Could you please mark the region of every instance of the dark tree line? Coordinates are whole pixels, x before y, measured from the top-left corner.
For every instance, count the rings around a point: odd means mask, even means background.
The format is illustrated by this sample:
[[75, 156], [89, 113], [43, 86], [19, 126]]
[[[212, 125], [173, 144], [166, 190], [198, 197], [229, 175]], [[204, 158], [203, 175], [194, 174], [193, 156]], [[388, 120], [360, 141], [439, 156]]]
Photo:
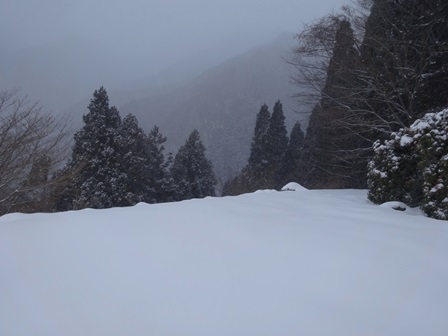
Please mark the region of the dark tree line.
[[83, 116], [84, 126], [75, 135], [72, 156], [63, 173], [69, 175], [70, 179], [61, 193], [56, 210], [80, 209], [88, 207], [93, 208], [105, 208], [135, 205], [139, 202], [156, 203], [214, 196], [215, 178], [211, 164], [205, 156], [205, 150], [197, 130], [193, 131], [184, 145], [173, 159], [171, 154], [164, 155], [164, 144], [166, 140], [156, 125], [147, 135], [139, 126], [137, 118], [130, 114], [121, 119], [119, 112], [115, 107], [109, 106], [109, 100], [106, 90], [102, 87], [94, 93], [88, 108], [89, 112]]
[[278, 189], [291, 180], [296, 180], [298, 172], [296, 168], [299, 160], [302, 154], [304, 136], [299, 123], [295, 124], [288, 139], [287, 131], [284, 123], [285, 119], [281, 102], [277, 101], [274, 106], [272, 114], [266, 104], [262, 105], [256, 117], [255, 127], [251, 145], [251, 149], [247, 164], [243, 169], [240, 175], [229, 181], [224, 185], [223, 195], [236, 195], [261, 189]]
[[448, 105], [448, 96], [445, 90], [448, 78], [448, 3], [444, 1], [362, 0], [354, 7], [344, 9], [340, 14], [330, 15], [308, 26], [298, 35], [292, 63], [297, 66], [296, 83], [301, 89], [297, 97], [308, 104], [312, 111], [299, 168], [303, 173], [299, 180], [304, 186], [316, 188], [360, 188], [367, 186], [367, 164], [373, 156], [373, 145], [375, 141], [388, 139], [392, 133], [409, 126], [426, 113], [443, 109]]
[[[215, 178], [211, 164], [205, 155], [205, 150], [198, 131], [194, 130], [174, 158], [171, 154], [164, 154], [164, 144], [166, 140], [156, 125], [147, 135], [141, 128], [136, 117], [130, 114], [122, 119], [117, 109], [109, 104], [109, 98], [105, 89], [103, 87], [95, 91], [88, 107], [88, 111], [83, 117], [84, 126], [74, 134], [74, 142], [71, 152], [67, 139], [66, 123], [56, 119], [49, 114], [42, 112], [39, 106], [18, 95], [18, 90], [0, 92], [0, 215], [11, 212], [48, 212], [87, 208], [104, 208], [128, 206], [141, 202], [153, 203], [174, 201], [215, 195]], [[67, 161], [67, 153], [71, 154]]]

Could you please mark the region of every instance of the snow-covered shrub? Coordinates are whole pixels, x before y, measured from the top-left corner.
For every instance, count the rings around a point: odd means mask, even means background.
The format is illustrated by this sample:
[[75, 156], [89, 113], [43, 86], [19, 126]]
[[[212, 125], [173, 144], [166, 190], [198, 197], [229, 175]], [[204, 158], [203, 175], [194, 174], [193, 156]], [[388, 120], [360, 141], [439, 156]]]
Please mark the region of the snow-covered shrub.
[[382, 143], [378, 140], [374, 145], [374, 158], [369, 162], [368, 171], [368, 185], [369, 189], [368, 198], [373, 202], [379, 204], [390, 201], [400, 201], [412, 206], [416, 206], [420, 204], [422, 196], [421, 193], [421, 179], [418, 170], [419, 155], [415, 150], [416, 143], [412, 133], [405, 129], [397, 133], [393, 133], [390, 140], [387, 140]]
[[441, 219], [448, 219], [448, 140], [447, 136], [448, 130], [448, 109], [435, 113], [429, 113], [415, 122], [409, 127], [392, 134], [391, 139], [381, 142], [377, 141], [374, 146], [374, 156], [369, 165], [368, 179], [369, 191], [368, 198], [375, 203], [381, 203], [389, 201], [401, 201], [411, 206], [420, 205], [423, 211], [430, 217]]
[[423, 185], [423, 201], [421, 205], [422, 209], [428, 216], [439, 219], [448, 219], [448, 141], [447, 137], [448, 127], [448, 109], [437, 113], [431, 113], [416, 121], [411, 127], [419, 132], [418, 150], [421, 156], [420, 169], [422, 173]]

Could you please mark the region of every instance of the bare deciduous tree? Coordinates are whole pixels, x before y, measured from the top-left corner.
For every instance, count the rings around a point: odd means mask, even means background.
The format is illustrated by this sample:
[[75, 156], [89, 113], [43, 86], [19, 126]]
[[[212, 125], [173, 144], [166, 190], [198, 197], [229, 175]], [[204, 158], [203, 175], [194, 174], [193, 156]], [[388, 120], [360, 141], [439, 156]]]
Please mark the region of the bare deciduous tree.
[[67, 123], [42, 110], [38, 103], [29, 101], [28, 97], [20, 95], [19, 89], [13, 89], [0, 92], [0, 215], [13, 211], [24, 211], [28, 212], [39, 211], [49, 211], [48, 207], [43, 206], [44, 200], [49, 198], [49, 187], [58, 181], [51, 178], [51, 170], [58, 166], [65, 158], [67, 142]]
[[[313, 130], [316, 137], [328, 136], [327, 143], [332, 146], [325, 149], [325, 155], [313, 161], [330, 175], [338, 171], [337, 166], [343, 165], [348, 173], [353, 169], [351, 162], [359, 161], [358, 158], [368, 158], [371, 153], [371, 146], [375, 140], [385, 138], [398, 129], [409, 126], [413, 121], [432, 109], [440, 109], [448, 105], [448, 98], [441, 88], [446, 87], [448, 76], [448, 68], [445, 64], [448, 59], [448, 31], [446, 19], [448, 4], [440, 0], [431, 2], [411, 1], [354, 0], [354, 5], [346, 7], [339, 13], [329, 15], [306, 27], [297, 36], [297, 46], [293, 51], [292, 64], [296, 66], [297, 71], [294, 80], [299, 89], [297, 97], [300, 101], [308, 103], [311, 111], [319, 112], [319, 117], [315, 116], [313, 122], [319, 129]], [[353, 30], [353, 45], [347, 45], [347, 54], [356, 49], [358, 61], [348, 64], [342, 64], [343, 78], [349, 78], [349, 81], [331, 80], [329, 74], [334, 74], [330, 63], [336, 59], [334, 54], [337, 33], [342, 21], [349, 22]], [[346, 142], [342, 137], [347, 137], [356, 141]], [[346, 158], [350, 158], [347, 165], [343, 162]]]

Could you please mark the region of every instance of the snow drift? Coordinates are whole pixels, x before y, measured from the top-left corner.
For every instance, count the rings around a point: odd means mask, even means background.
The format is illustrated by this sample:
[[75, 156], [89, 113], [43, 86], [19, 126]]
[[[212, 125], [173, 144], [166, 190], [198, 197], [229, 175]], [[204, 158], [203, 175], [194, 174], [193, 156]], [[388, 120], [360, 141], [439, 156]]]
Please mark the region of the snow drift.
[[141, 204], [128, 208], [31, 215], [13, 214], [0, 217], [0, 336], [44, 335], [48, 336], [147, 335], [213, 335], [217, 336], [256, 335], [447, 335], [448, 269], [448, 226], [446, 222], [429, 219], [416, 212], [394, 211], [368, 203], [365, 191], [299, 191], [293, 192], [268, 191], [234, 197], [212, 198], [154, 205]]

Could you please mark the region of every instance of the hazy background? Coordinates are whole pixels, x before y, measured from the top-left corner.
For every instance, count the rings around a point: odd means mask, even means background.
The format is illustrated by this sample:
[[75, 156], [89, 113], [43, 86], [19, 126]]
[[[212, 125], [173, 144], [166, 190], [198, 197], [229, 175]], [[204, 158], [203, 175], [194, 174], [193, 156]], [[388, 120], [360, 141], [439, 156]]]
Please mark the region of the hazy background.
[[288, 130], [298, 120], [305, 129], [308, 115], [295, 113], [301, 108], [292, 98], [296, 89], [289, 81], [294, 69], [284, 61], [293, 43], [292, 36], [306, 23], [339, 8], [345, 0], [207, 0], [173, 1], [151, 0], [81, 0], [75, 1], [53, 0], [0, 0], [0, 90], [18, 87], [33, 100], [38, 100], [45, 110], [64, 115], [70, 115], [73, 130], [79, 129], [93, 91], [103, 85], [107, 90], [112, 104], [117, 106], [122, 115], [133, 113], [147, 132], [156, 123], [168, 138], [167, 149], [175, 153], [193, 128], [199, 129], [218, 176], [224, 181], [237, 173], [247, 161], [256, 114], [263, 103], [273, 106], [279, 98], [283, 103]]
[[[129, 0], [125, 1], [109, 0], [79, 0], [75, 1], [53, 0], [1, 0], [0, 5], [0, 37], [1, 73], [14, 72], [9, 76], [2, 76], [1, 87], [20, 86], [27, 92], [47, 105], [53, 105], [52, 94], [41, 87], [45, 82], [44, 77], [38, 90], [30, 82], [39, 82], [39, 78], [46, 75], [41, 68], [38, 73], [33, 72], [33, 66], [48, 66], [49, 76], [56, 71], [68, 72], [67, 81], [75, 81], [73, 95], [66, 95], [68, 106], [98, 85], [104, 85], [111, 89], [125, 89], [139, 79], [201, 54], [210, 54], [210, 61], [205, 57], [202, 61], [206, 67], [268, 41], [282, 32], [295, 33], [301, 25], [341, 5], [343, 0], [317, 0], [313, 1], [293, 0], [187, 0]], [[57, 60], [65, 52], [66, 63]], [[55, 106], [58, 110], [63, 107], [57, 99]], [[59, 83], [63, 88], [72, 89], [65, 83]]]

